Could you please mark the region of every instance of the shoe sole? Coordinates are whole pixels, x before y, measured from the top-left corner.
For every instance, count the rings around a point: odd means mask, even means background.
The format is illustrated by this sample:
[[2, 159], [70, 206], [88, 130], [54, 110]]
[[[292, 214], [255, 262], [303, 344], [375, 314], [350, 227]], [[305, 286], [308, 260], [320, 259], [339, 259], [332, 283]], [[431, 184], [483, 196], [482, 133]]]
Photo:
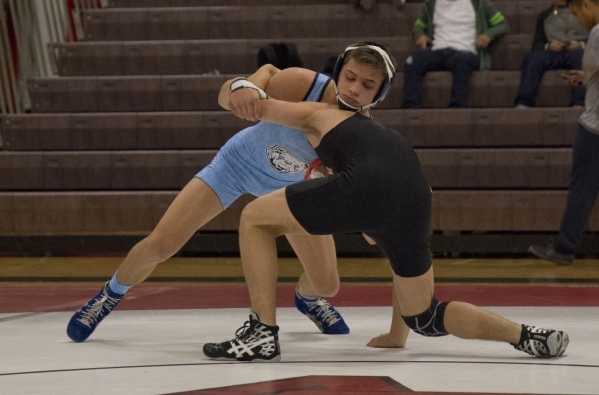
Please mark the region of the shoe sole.
[[531, 247], [529, 247], [527, 251], [537, 257], [548, 261], [553, 262], [559, 265], [570, 265], [574, 262], [572, 261], [567, 260], [553, 259], [548, 257], [544, 255], [539, 253]]
[[567, 333], [563, 333], [562, 336], [562, 338], [560, 348], [555, 357], [559, 357], [563, 355], [567, 348], [569, 344], [569, 336]]
[[[81, 343], [85, 341], [90, 337], [93, 332], [93, 330], [88, 333], [86, 334], [88, 335], [82, 334], [80, 330], [79, 332], [79, 327], [76, 323], [72, 323], [73, 319], [68, 323], [66, 332], [68, 337], [74, 342], [79, 343]], [[82, 329], [85, 331], [85, 328]]]
[[277, 363], [281, 361], [281, 355], [279, 355], [271, 359], [265, 360], [267, 359], [261, 359], [257, 358], [253, 360], [249, 361], [241, 361], [234, 358], [220, 357], [208, 357], [212, 360], [221, 361], [235, 362], [246, 363]]
[[326, 332], [322, 326], [322, 323], [320, 322], [310, 314], [302, 313], [311, 320], [323, 334], [328, 335], [342, 335], [351, 333], [349, 328], [346, 324], [346, 328], [342, 331], [330, 331], [331, 327]]
[[82, 337], [78, 337], [77, 335], [70, 331], [67, 331], [67, 335], [69, 338], [71, 340], [76, 343], [81, 343], [85, 341], [90, 337], [88, 336]]

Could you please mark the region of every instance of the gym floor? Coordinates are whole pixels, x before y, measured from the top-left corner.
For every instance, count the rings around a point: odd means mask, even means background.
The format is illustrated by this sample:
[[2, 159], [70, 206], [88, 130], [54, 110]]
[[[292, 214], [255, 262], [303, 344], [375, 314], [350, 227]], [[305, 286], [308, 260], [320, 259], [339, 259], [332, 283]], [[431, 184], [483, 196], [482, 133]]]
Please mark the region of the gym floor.
[[13, 394], [284, 394], [360, 394], [413, 392], [423, 394], [599, 394], [599, 267], [599, 260], [578, 260], [571, 266], [559, 266], [536, 259], [435, 259], [436, 293], [439, 300], [461, 300], [475, 304], [520, 323], [563, 330], [570, 335], [570, 344], [563, 357], [556, 359], [537, 359], [500, 343], [462, 340], [453, 337], [425, 338], [411, 332], [405, 349], [375, 349], [364, 346], [371, 338], [388, 330], [391, 316], [391, 276], [386, 259], [339, 258], [342, 286], [338, 296], [328, 299], [341, 312], [352, 332], [348, 335], [329, 336], [321, 334], [315, 325], [293, 307], [294, 284], [302, 270], [296, 258], [283, 258], [280, 262], [277, 312], [283, 362], [266, 365], [209, 361], [200, 350], [204, 343], [229, 340], [248, 318], [249, 302], [239, 258], [174, 258], [158, 266], [149, 280], [129, 291], [127, 297], [86, 342], [79, 344], [69, 341], [64, 330], [72, 313], [95, 294], [123, 260], [121, 256], [106, 257], [30, 258], [0, 258], [0, 393]]

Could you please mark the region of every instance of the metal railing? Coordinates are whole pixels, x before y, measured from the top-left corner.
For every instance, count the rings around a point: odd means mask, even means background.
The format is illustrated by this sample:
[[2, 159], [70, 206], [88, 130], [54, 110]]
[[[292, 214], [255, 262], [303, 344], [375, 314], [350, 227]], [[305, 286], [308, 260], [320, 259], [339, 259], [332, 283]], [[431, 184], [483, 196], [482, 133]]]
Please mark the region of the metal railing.
[[30, 108], [29, 96], [27, 90], [27, 80], [36, 77], [51, 77], [57, 75], [57, 67], [54, 49], [56, 44], [83, 39], [82, 19], [81, 17], [83, 10], [102, 7], [107, 0], [0, 0], [0, 114], [19, 113], [27, 112]]

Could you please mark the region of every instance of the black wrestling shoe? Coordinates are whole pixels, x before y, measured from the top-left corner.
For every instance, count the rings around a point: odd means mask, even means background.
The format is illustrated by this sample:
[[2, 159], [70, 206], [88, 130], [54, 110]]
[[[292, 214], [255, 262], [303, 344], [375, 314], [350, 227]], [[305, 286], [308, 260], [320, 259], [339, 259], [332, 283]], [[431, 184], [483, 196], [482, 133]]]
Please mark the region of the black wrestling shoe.
[[269, 326], [260, 322], [257, 314], [252, 312], [249, 317], [249, 321], [245, 322], [244, 326], [237, 330], [235, 339], [221, 343], [208, 343], [204, 345], [203, 350], [204, 354], [210, 358], [220, 360], [224, 360], [248, 362], [280, 362], [280, 348], [278, 340], [278, 326]]
[[559, 357], [564, 353], [569, 343], [569, 337], [567, 333], [550, 329], [544, 329], [533, 326], [522, 325], [522, 332], [520, 341], [517, 345], [511, 344], [518, 350], [523, 351], [533, 356], [544, 358]]
[[556, 252], [554, 248], [550, 247], [546, 247], [535, 245], [531, 245], [528, 249], [529, 252], [538, 257], [555, 263], [559, 265], [571, 265], [574, 260], [574, 254], [563, 254]]

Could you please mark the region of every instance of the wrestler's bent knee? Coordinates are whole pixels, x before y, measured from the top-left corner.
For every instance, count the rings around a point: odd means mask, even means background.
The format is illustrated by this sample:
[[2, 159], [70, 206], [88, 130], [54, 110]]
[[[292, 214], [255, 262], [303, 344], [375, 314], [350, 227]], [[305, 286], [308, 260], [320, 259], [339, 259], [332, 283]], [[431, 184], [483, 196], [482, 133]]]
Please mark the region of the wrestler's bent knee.
[[338, 292], [340, 288], [340, 283], [339, 278], [337, 273], [334, 277], [319, 277], [317, 281], [311, 281], [312, 286], [319, 296], [324, 297], [334, 297]]
[[260, 225], [263, 221], [263, 215], [261, 215], [261, 211], [258, 205], [255, 204], [255, 201], [252, 201], [245, 206], [242, 211], [240, 217], [240, 226], [256, 226]]
[[431, 303], [428, 309], [422, 313], [415, 316], [402, 317], [407, 326], [417, 333], [424, 336], [431, 337], [444, 336], [450, 334], [445, 330], [444, 323], [444, 316], [445, 310], [449, 302], [440, 302], [433, 296], [431, 300]]

